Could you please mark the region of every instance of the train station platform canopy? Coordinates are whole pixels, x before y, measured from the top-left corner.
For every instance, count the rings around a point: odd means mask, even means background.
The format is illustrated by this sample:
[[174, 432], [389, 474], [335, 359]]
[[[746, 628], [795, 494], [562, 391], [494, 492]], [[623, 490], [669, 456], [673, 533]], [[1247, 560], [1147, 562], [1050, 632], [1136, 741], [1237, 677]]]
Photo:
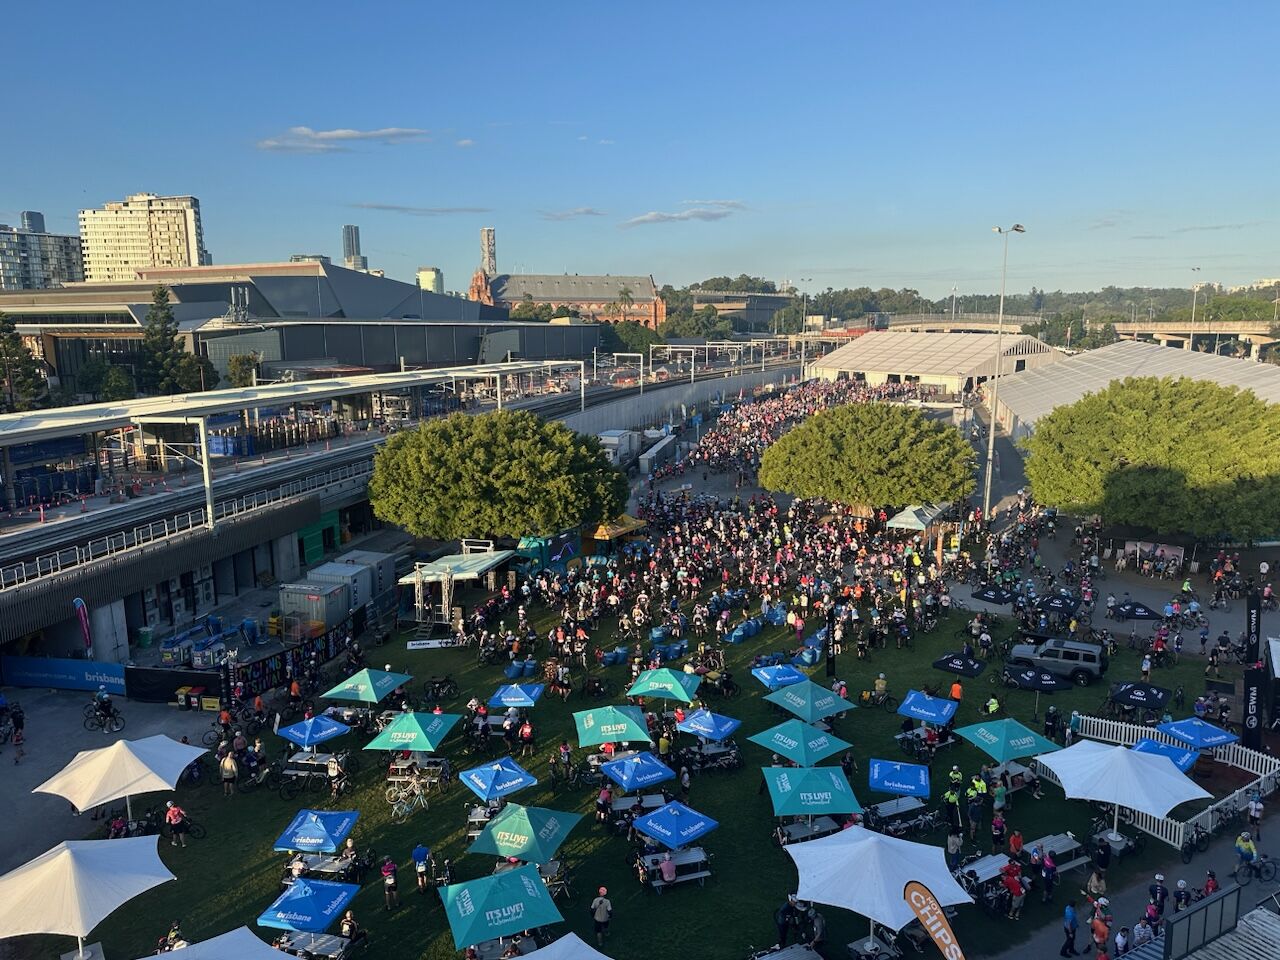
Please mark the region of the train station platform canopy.
[[387, 392], [468, 379], [477, 380], [500, 375], [523, 374], [558, 369], [580, 369], [581, 361], [518, 361], [503, 363], [437, 368], [272, 384], [254, 387], [225, 389], [116, 402], [99, 403], [0, 415], [0, 446], [5, 447], [61, 437], [105, 431], [148, 422], [193, 422], [207, 416], [249, 409], [319, 401], [343, 396]]
[[942, 387], [952, 392], [962, 389], [968, 381], [976, 382], [993, 376], [997, 368], [996, 351], [999, 342], [1001, 360], [999, 366], [1002, 377], [1020, 370], [1054, 364], [1063, 358], [1062, 352], [1030, 336], [1008, 331], [1001, 339], [996, 334], [924, 333], [896, 331], [872, 331], [838, 348], [810, 365], [813, 376], [832, 381], [843, 376], [860, 378], [873, 385], [889, 382], [918, 382]]
[[1016, 439], [1031, 434], [1037, 421], [1059, 407], [1073, 403], [1090, 393], [1096, 393], [1116, 381], [1132, 377], [1185, 378], [1249, 390], [1267, 403], [1280, 403], [1280, 367], [1249, 360], [1231, 358], [1137, 341], [1121, 341], [1101, 348], [1084, 352], [1045, 368], [1024, 371], [1001, 379], [999, 390], [997, 417], [1002, 427]]

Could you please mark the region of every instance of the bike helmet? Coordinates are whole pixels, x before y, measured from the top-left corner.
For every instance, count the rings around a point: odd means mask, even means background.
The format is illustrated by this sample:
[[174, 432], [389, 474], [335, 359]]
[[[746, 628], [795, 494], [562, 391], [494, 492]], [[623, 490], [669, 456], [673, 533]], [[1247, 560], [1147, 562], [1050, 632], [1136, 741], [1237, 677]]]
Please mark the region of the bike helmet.
[[1105, 897], [1099, 897], [1096, 901], [1097, 906], [1105, 907], [1109, 906], [1109, 899]]
[[98, 688], [99, 691], [104, 692], [106, 691], [106, 688], [105, 684], [100, 684]]
[[1211, 870], [1206, 870], [1206, 879], [1216, 879], [1216, 875], [1215, 871]]
[[1247, 841], [1251, 839], [1251, 835], [1249, 831], [1245, 831], [1240, 834], [1240, 838]]
[[881, 679], [885, 679], [885, 674], [883, 673], [879, 673], [878, 678]]
[[166, 802], [166, 808], [170, 809], [174, 807], [174, 801], [171, 800]]
[[1177, 889], [1181, 891], [1186, 889], [1187, 885], [1186, 880], [1179, 880], [1177, 883]]
[[1157, 873], [1154, 877], [1155, 882], [1164, 882], [1165, 878], [1163, 874]]

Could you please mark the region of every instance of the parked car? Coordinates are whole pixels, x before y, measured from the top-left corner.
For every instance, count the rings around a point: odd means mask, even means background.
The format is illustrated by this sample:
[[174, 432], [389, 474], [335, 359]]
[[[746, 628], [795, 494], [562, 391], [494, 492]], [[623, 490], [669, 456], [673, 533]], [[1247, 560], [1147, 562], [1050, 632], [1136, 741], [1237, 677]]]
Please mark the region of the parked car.
[[1017, 644], [1011, 650], [1007, 661], [1011, 664], [1038, 668], [1069, 679], [1078, 686], [1086, 686], [1103, 677], [1109, 664], [1104, 648], [1097, 644], [1065, 639], [1051, 639], [1037, 644], [1025, 643]]

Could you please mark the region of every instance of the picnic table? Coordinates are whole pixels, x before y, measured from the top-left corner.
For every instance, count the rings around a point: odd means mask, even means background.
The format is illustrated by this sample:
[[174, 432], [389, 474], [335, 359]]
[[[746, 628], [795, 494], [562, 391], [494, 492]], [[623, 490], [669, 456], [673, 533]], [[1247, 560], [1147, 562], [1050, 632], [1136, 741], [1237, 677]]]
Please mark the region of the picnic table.
[[296, 956], [304, 955], [332, 960], [342, 960], [347, 956], [351, 944], [348, 938], [332, 934], [317, 934], [290, 931], [283, 933], [277, 942], [281, 951]]
[[899, 958], [903, 956], [901, 949], [897, 946], [889, 944], [878, 931], [874, 936], [869, 939], [865, 936], [860, 937], [847, 945], [849, 956], [855, 960], [884, 960], [884, 958]]
[[468, 806], [467, 835], [469, 840], [473, 840], [480, 836], [488, 822], [498, 813], [501, 808], [498, 804], [480, 804]]
[[867, 808], [875, 816], [884, 819], [907, 815], [923, 808], [926, 804], [918, 797], [903, 796], [876, 804]]
[[733, 739], [727, 739], [723, 741], [703, 741], [688, 749], [694, 753], [700, 755], [704, 763], [713, 761], [720, 757], [738, 752], [739, 748]]
[[992, 772], [996, 781], [1000, 781], [1002, 774], [1008, 773], [1008, 791], [1012, 793], [1022, 789], [1031, 783], [1031, 772], [1029, 768], [1013, 759], [994, 768]]
[[1109, 828], [1091, 837], [1093, 847], [1101, 846], [1104, 842], [1110, 845], [1113, 855], [1118, 859], [1123, 857], [1132, 852], [1139, 852], [1145, 845], [1145, 841], [1122, 833], [1114, 834]]
[[666, 853], [643, 854], [640, 859], [646, 874], [645, 881], [659, 894], [667, 885], [697, 880], [699, 886], [703, 885], [706, 878], [711, 876], [709, 857], [701, 847], [693, 847], [670, 852], [671, 859], [677, 869], [675, 879], [669, 883], [662, 879], [661, 869]]
[[[561, 860], [555, 859], [536, 865], [540, 876], [552, 897], [570, 894], [568, 875]], [[508, 860], [503, 860], [496, 863], [492, 872], [495, 876], [525, 865], [518, 861], [513, 863]]]
[[842, 828], [834, 819], [828, 816], [819, 816], [809, 820], [799, 820], [779, 827], [776, 834], [781, 845], [805, 841], [818, 838], [839, 832]]
[[307, 772], [324, 771], [330, 759], [335, 755], [327, 753], [312, 753], [305, 750], [299, 750], [285, 760], [286, 770], [290, 767], [297, 767]]
[[291, 867], [300, 859], [306, 868], [305, 876], [316, 879], [339, 882], [347, 882], [354, 864], [349, 860], [340, 858], [332, 854], [296, 854], [291, 857], [286, 865], [282, 882], [283, 887], [291, 885], [294, 879]]
[[475, 945], [475, 951], [479, 960], [499, 960], [503, 955], [514, 943], [520, 955], [531, 953], [538, 947], [532, 936], [517, 939], [507, 938], [501, 938], [485, 941]]
[[601, 752], [587, 755], [586, 760], [589, 766], [596, 768], [608, 762], [625, 759], [638, 755], [640, 751], [630, 750], [615, 751], [612, 755]]
[[1012, 860], [1017, 861], [1006, 854], [999, 853], [986, 856], [963, 867], [962, 872], [966, 875], [971, 875], [979, 885], [984, 885], [998, 879], [1002, 871]]
[[[925, 731], [923, 725], [914, 727], [910, 732], [901, 732], [895, 735], [894, 739], [901, 744], [902, 741], [909, 738], [922, 742], [925, 738]], [[945, 739], [938, 739], [935, 743], [935, 749], [940, 749], [944, 747], [955, 745], [960, 739], [952, 735]]]
[[759, 956], [760, 960], [821, 960], [821, 955], [806, 944], [793, 944]]
[[622, 814], [631, 810], [638, 800], [646, 811], [657, 809], [665, 805], [667, 801], [661, 793], [653, 793], [638, 795], [625, 795], [615, 798], [610, 806], [615, 814]]

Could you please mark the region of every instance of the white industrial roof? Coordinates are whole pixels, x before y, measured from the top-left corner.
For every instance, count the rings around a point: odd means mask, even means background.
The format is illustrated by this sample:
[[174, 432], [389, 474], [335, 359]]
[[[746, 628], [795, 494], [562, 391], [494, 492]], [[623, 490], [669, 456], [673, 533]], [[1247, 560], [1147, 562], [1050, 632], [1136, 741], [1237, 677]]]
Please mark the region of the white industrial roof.
[[1060, 406], [1071, 404], [1087, 394], [1100, 391], [1115, 381], [1131, 377], [1182, 377], [1252, 390], [1261, 400], [1280, 404], [1280, 367], [1273, 365], [1162, 346], [1150, 342], [1121, 341], [1101, 348], [1085, 352], [1050, 366], [1028, 370], [1002, 378], [999, 388], [999, 404], [1023, 424], [1031, 424]]
[[366, 393], [375, 393], [450, 381], [453, 376], [461, 379], [562, 368], [579, 368], [579, 361], [518, 361], [512, 362], [387, 373], [273, 384], [257, 387], [224, 389], [195, 393], [65, 407], [0, 415], [0, 446], [8, 446], [57, 437], [114, 429], [139, 423], [201, 418], [213, 414]]
[[1184, 955], [1185, 960], [1237, 960], [1275, 956], [1277, 945], [1280, 941], [1280, 916], [1262, 906], [1240, 916], [1236, 928], [1208, 944]]
[[[914, 376], [983, 377], [995, 373], [994, 359], [998, 334], [924, 333], [893, 331], [873, 331], [857, 338], [813, 363], [814, 369], [885, 373]], [[1058, 354], [1055, 349], [1030, 336], [1015, 333], [1004, 335], [1000, 350], [1005, 358], [1037, 354]]]

